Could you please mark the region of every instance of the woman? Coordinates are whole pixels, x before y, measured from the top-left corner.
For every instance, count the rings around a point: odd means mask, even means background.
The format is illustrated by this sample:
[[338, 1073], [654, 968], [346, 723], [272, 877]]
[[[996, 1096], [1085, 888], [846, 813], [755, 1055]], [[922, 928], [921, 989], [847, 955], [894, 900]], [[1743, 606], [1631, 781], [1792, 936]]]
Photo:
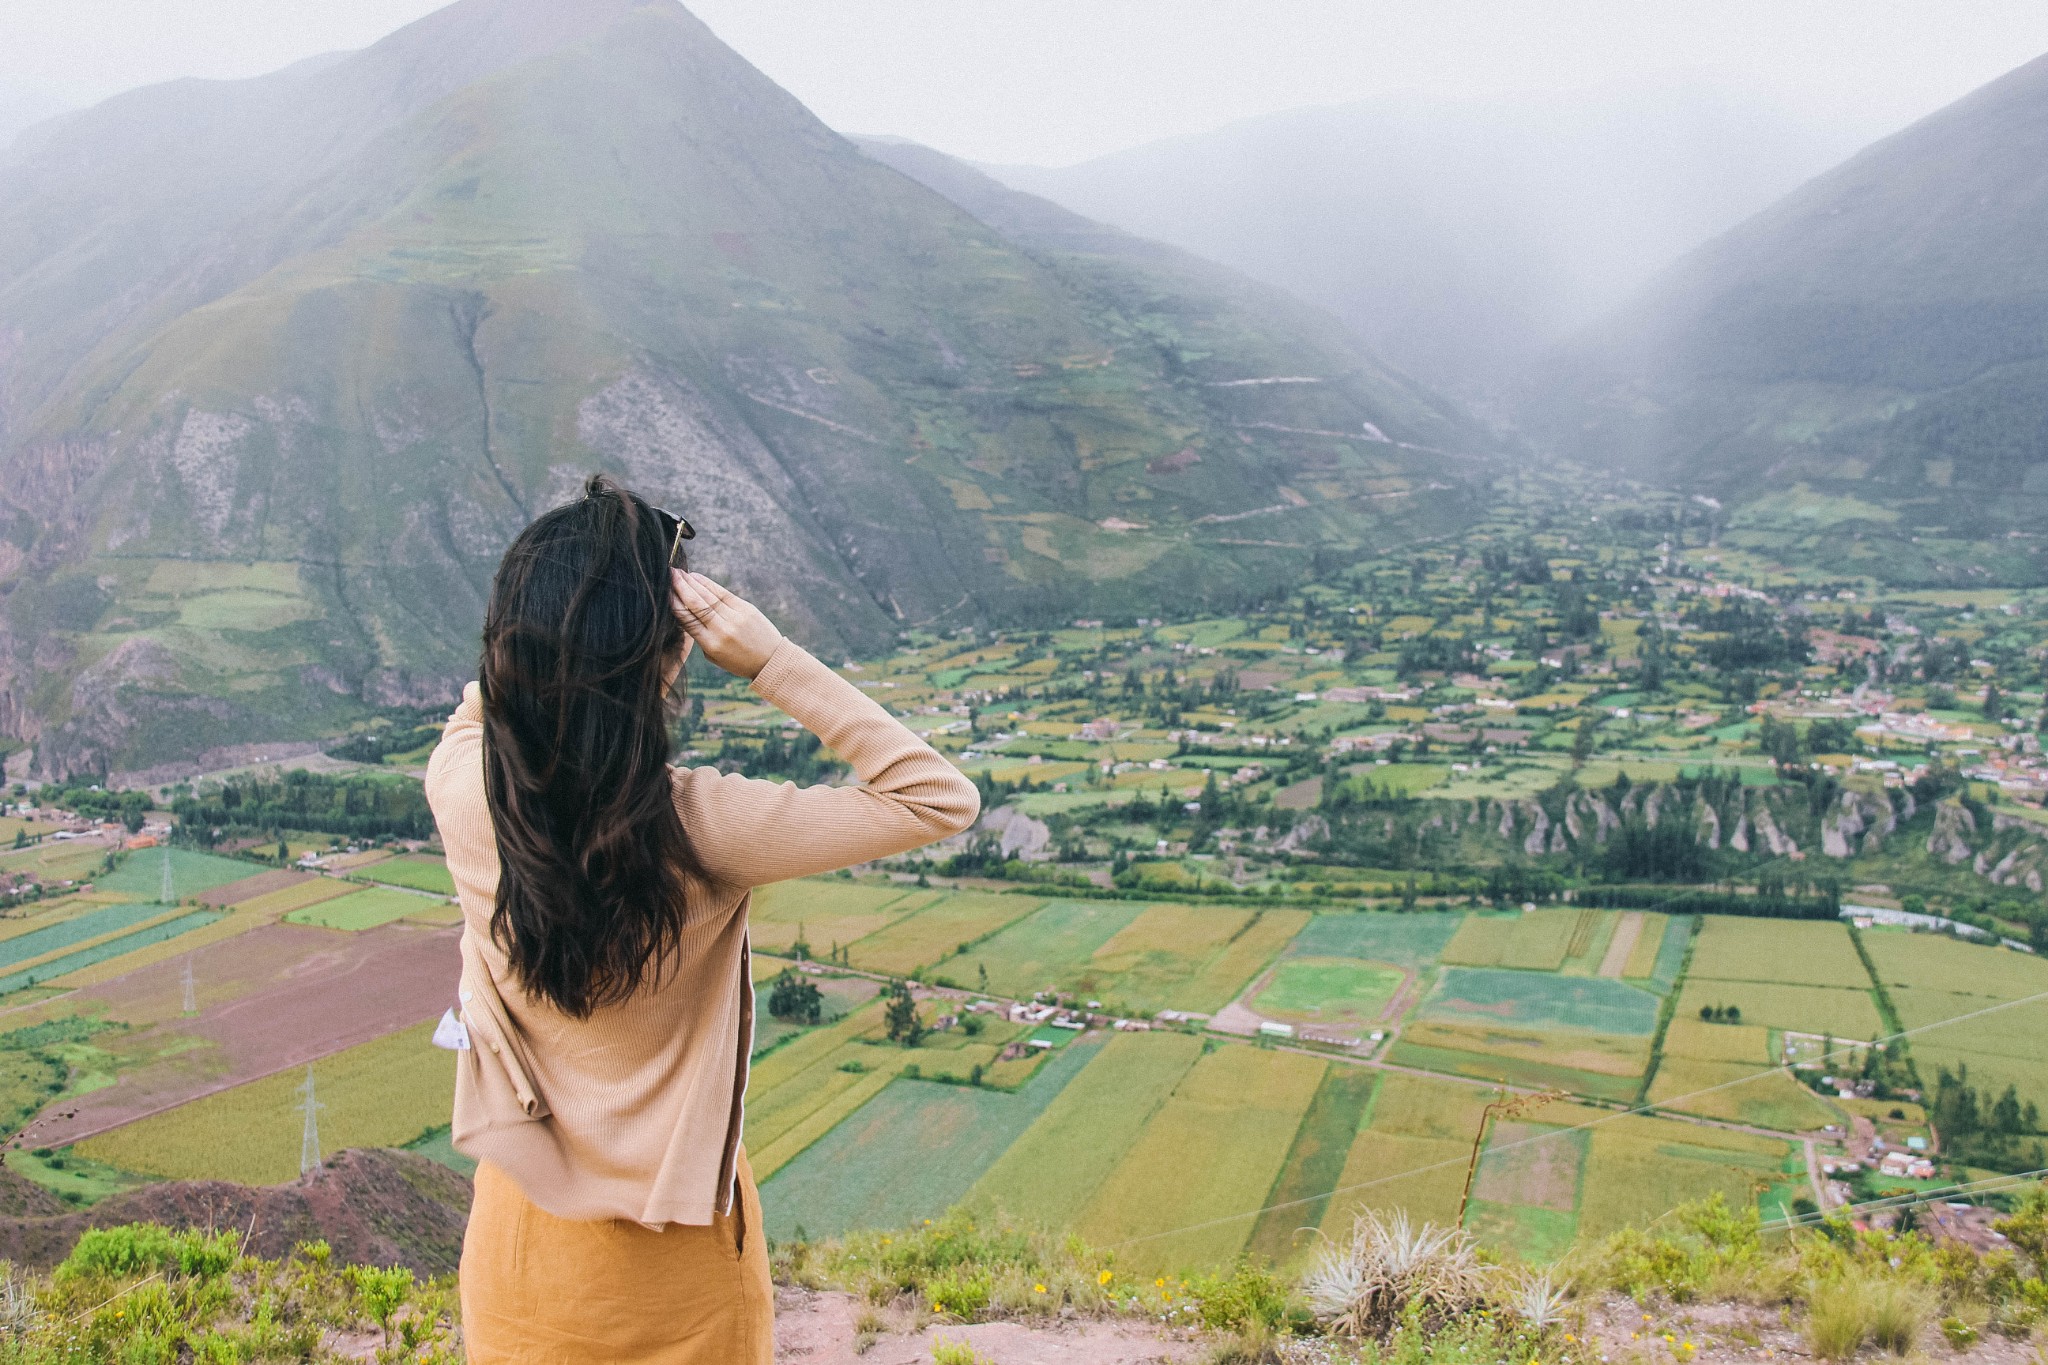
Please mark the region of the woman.
[[[464, 914], [459, 1019], [443, 1025], [459, 1050], [453, 1144], [480, 1162], [460, 1272], [465, 1337], [471, 1362], [772, 1362], [772, 1293], [757, 1193], [739, 1140], [753, 1018], [747, 927], [750, 888], [902, 852], [969, 828], [979, 811], [974, 785], [879, 706], [781, 634], [759, 610], [679, 563], [689, 525], [597, 475], [578, 501], [540, 516], [509, 547], [492, 585], [479, 670], [430, 760], [427, 788]], [[681, 699], [682, 665], [692, 646], [809, 729], [856, 771], [862, 786], [806, 788], [668, 764], [669, 721]]]

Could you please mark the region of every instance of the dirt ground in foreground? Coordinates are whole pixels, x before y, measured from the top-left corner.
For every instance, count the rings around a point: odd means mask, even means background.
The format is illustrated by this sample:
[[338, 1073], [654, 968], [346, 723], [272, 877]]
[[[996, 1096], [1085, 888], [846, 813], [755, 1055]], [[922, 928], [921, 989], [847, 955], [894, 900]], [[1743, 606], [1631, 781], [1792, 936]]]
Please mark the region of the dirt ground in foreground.
[[931, 1365], [933, 1344], [942, 1341], [964, 1341], [999, 1365], [1181, 1365], [1201, 1359], [1202, 1344], [1147, 1324], [1127, 1321], [1077, 1320], [1038, 1325], [1010, 1322], [922, 1327], [893, 1310], [879, 1312], [891, 1330], [877, 1333], [864, 1351], [859, 1351], [857, 1323], [867, 1306], [845, 1293], [779, 1288], [777, 1294], [777, 1365]]

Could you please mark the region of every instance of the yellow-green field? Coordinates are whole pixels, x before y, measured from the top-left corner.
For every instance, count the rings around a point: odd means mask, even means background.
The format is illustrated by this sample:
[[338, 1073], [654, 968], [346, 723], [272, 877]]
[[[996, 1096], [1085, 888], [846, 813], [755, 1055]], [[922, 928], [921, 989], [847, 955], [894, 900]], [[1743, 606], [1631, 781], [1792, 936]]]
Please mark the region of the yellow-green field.
[[[142, 1119], [76, 1145], [82, 1155], [127, 1170], [177, 1179], [213, 1179], [271, 1185], [298, 1177], [303, 1117], [299, 1107], [306, 1068], [295, 1068], [189, 1102], [164, 1114]], [[318, 1060], [312, 1066], [321, 1111], [319, 1119], [323, 1147], [330, 1153], [346, 1147], [403, 1145], [433, 1126], [446, 1123], [453, 1104], [454, 1056], [431, 1045], [432, 1024], [423, 1024]]]
[[1774, 982], [1867, 990], [1871, 980], [1854, 948], [1848, 927], [1840, 922], [1793, 921], [1716, 915], [1705, 917], [1693, 951], [1690, 977], [1749, 982]]

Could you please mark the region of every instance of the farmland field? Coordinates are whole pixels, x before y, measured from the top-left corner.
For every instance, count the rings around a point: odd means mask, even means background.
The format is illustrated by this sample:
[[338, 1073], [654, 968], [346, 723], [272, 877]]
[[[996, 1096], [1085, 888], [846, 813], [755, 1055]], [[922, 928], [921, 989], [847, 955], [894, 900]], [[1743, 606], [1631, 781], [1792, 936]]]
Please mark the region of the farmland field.
[[[1097, 1190], [1077, 1222], [1079, 1232], [1101, 1245], [1145, 1238], [1124, 1247], [1120, 1262], [1141, 1269], [1228, 1262], [1244, 1244], [1292, 1147], [1296, 1133], [1329, 1064], [1315, 1058], [1226, 1044], [1199, 1060], [1181, 1080]], [[1219, 1219], [1228, 1220], [1191, 1231], [1177, 1230]]]
[[1201, 1040], [1178, 1033], [1137, 1033], [1114, 1036], [1086, 1068], [1070, 1080], [1014, 1145], [990, 1166], [969, 1194], [972, 1201], [1056, 1228], [1072, 1224], [1121, 1156], [1200, 1055]]
[[283, 916], [288, 922], [349, 931], [360, 931], [377, 927], [431, 909], [436, 903], [420, 895], [396, 889], [371, 888], [356, 891], [338, 898], [324, 900], [296, 909]]
[[1839, 1038], [1870, 1039], [1885, 1032], [1870, 990], [1763, 982], [1688, 979], [1677, 1003], [1677, 1015], [1693, 1019], [1703, 1007], [1738, 1007], [1743, 1022], [1801, 1031], [1831, 1034]]
[[[295, 1067], [127, 1125], [78, 1144], [80, 1154], [124, 1169], [171, 1178], [228, 1180], [258, 1184], [280, 1183], [298, 1175], [302, 1115], [297, 1108], [306, 1069]], [[313, 1062], [312, 1069], [321, 1103], [320, 1130], [327, 1151], [353, 1146], [398, 1146], [447, 1121], [453, 1100], [454, 1068], [453, 1055], [430, 1046], [432, 1024], [422, 1024]]]
[[1341, 958], [1288, 957], [1277, 965], [1270, 980], [1252, 999], [1253, 1008], [1268, 1017], [1302, 1023], [1365, 1025], [1376, 1021], [1407, 977], [1400, 969], [1375, 966]]
[[1671, 918], [1657, 911], [1641, 911], [1642, 928], [1625, 961], [1621, 974], [1626, 979], [1647, 979], [1656, 974]]
[[1690, 968], [1690, 977], [1738, 981], [1773, 982], [1865, 990], [1871, 983], [1851, 940], [1848, 927], [1840, 922], [1783, 921], [1718, 915], [1705, 917]]
[[1033, 1122], [1103, 1045], [1099, 1035], [1063, 1050], [1014, 1093], [898, 1077], [824, 1137], [782, 1167], [762, 1186], [769, 1236], [792, 1237], [800, 1214], [806, 1233], [831, 1236], [852, 1228], [900, 1226], [940, 1215], [963, 1197], [981, 1175]]
[[456, 894], [453, 880], [443, 859], [418, 855], [408, 855], [383, 861], [362, 870], [358, 875], [366, 880], [448, 896]]
[[1720, 1061], [1667, 1054], [1662, 1060], [1649, 1093], [1650, 1103], [1687, 1113], [1787, 1131], [1811, 1131], [1843, 1120], [1839, 1112], [1783, 1071], [1757, 1062]]
[[1563, 966], [1581, 911], [1564, 909], [1548, 909], [1525, 913], [1469, 916], [1441, 953], [1443, 963], [1478, 968], [1505, 967], [1551, 972]]
[[[1044, 902], [1027, 896], [956, 891], [854, 942], [847, 954], [852, 966], [901, 976], [952, 957], [959, 948], [976, 943], [1035, 910]], [[821, 939], [814, 935], [811, 940], [815, 947]]]
[[845, 946], [901, 919], [913, 910], [941, 898], [944, 893], [898, 886], [873, 886], [826, 880], [783, 882], [756, 889], [749, 918], [751, 941], [762, 951], [785, 951], [795, 942], [800, 928], [820, 958], [835, 944]]
[[1435, 964], [1465, 918], [1458, 912], [1395, 914], [1379, 912], [1317, 913], [1295, 938], [1290, 951], [1304, 955], [1351, 958], [1414, 967]]
[[178, 914], [168, 907], [149, 906], [144, 908], [167, 917], [95, 944], [37, 962], [27, 967], [0, 977], [0, 996], [38, 982], [48, 982], [69, 974], [175, 938], [213, 923], [222, 917], [218, 912], [196, 910]]
[[1541, 1029], [1560, 1029], [1647, 1037], [1654, 1030], [1659, 1006], [1656, 997], [1638, 988], [1610, 979], [1549, 976], [1495, 969], [1447, 967], [1421, 1007], [1421, 1017], [1448, 1021], [1508, 1023]]
[[1339, 1187], [1350, 1153], [1370, 1109], [1380, 1077], [1367, 1068], [1337, 1065], [1330, 1067], [1302, 1119], [1280, 1175], [1275, 1182], [1265, 1210], [1253, 1225], [1246, 1250], [1279, 1264], [1308, 1251], [1314, 1243], [1304, 1230], [1314, 1228], [1324, 1220], [1333, 1191]]
[[113, 872], [97, 879], [95, 884], [98, 889], [119, 892], [139, 898], [156, 899], [161, 891], [163, 865], [167, 860], [171, 867], [174, 898], [181, 898], [251, 876], [261, 870], [259, 866], [247, 862], [180, 848], [146, 850], [130, 856]]

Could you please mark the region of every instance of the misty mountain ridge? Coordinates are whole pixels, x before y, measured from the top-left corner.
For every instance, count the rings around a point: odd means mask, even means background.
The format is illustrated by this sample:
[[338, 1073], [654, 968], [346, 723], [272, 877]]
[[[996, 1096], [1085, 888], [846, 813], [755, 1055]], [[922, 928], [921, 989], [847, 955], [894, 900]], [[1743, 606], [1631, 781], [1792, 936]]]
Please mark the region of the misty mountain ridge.
[[1653, 272], [1854, 150], [1861, 140], [1849, 130], [1818, 127], [1747, 94], [1709, 87], [1664, 85], [1562, 96], [1464, 100], [1405, 95], [1273, 114], [1055, 169], [1014, 166], [984, 167], [1007, 184], [1048, 197], [1080, 213], [1225, 263], [1335, 312], [1378, 353], [1426, 382], [1481, 396], [1497, 393], [1546, 345], [1619, 303]]
[[0, 158], [0, 733], [31, 741], [45, 773], [140, 766], [231, 742], [333, 733], [375, 705], [441, 703], [469, 673], [489, 573], [516, 528], [603, 466], [697, 522], [699, 567], [729, 576], [817, 648], [869, 649], [903, 630], [1223, 605], [1300, 580], [1320, 551], [1399, 541], [1458, 523], [1489, 446], [1477, 423], [1373, 359], [1330, 317], [1214, 266], [1033, 209], [1008, 191], [971, 210], [857, 150], [667, 0], [461, 0], [360, 52], [240, 82], [174, 81], [36, 127]]
[[1919, 507], [1908, 517], [1979, 537], [2038, 524], [2048, 492], [2048, 152], [2048, 56], [2027, 64], [1866, 150], [1676, 263], [1615, 314], [1577, 335], [1532, 374], [1519, 409], [1525, 423], [1552, 450], [1641, 474], [1738, 495], [1797, 482]]

